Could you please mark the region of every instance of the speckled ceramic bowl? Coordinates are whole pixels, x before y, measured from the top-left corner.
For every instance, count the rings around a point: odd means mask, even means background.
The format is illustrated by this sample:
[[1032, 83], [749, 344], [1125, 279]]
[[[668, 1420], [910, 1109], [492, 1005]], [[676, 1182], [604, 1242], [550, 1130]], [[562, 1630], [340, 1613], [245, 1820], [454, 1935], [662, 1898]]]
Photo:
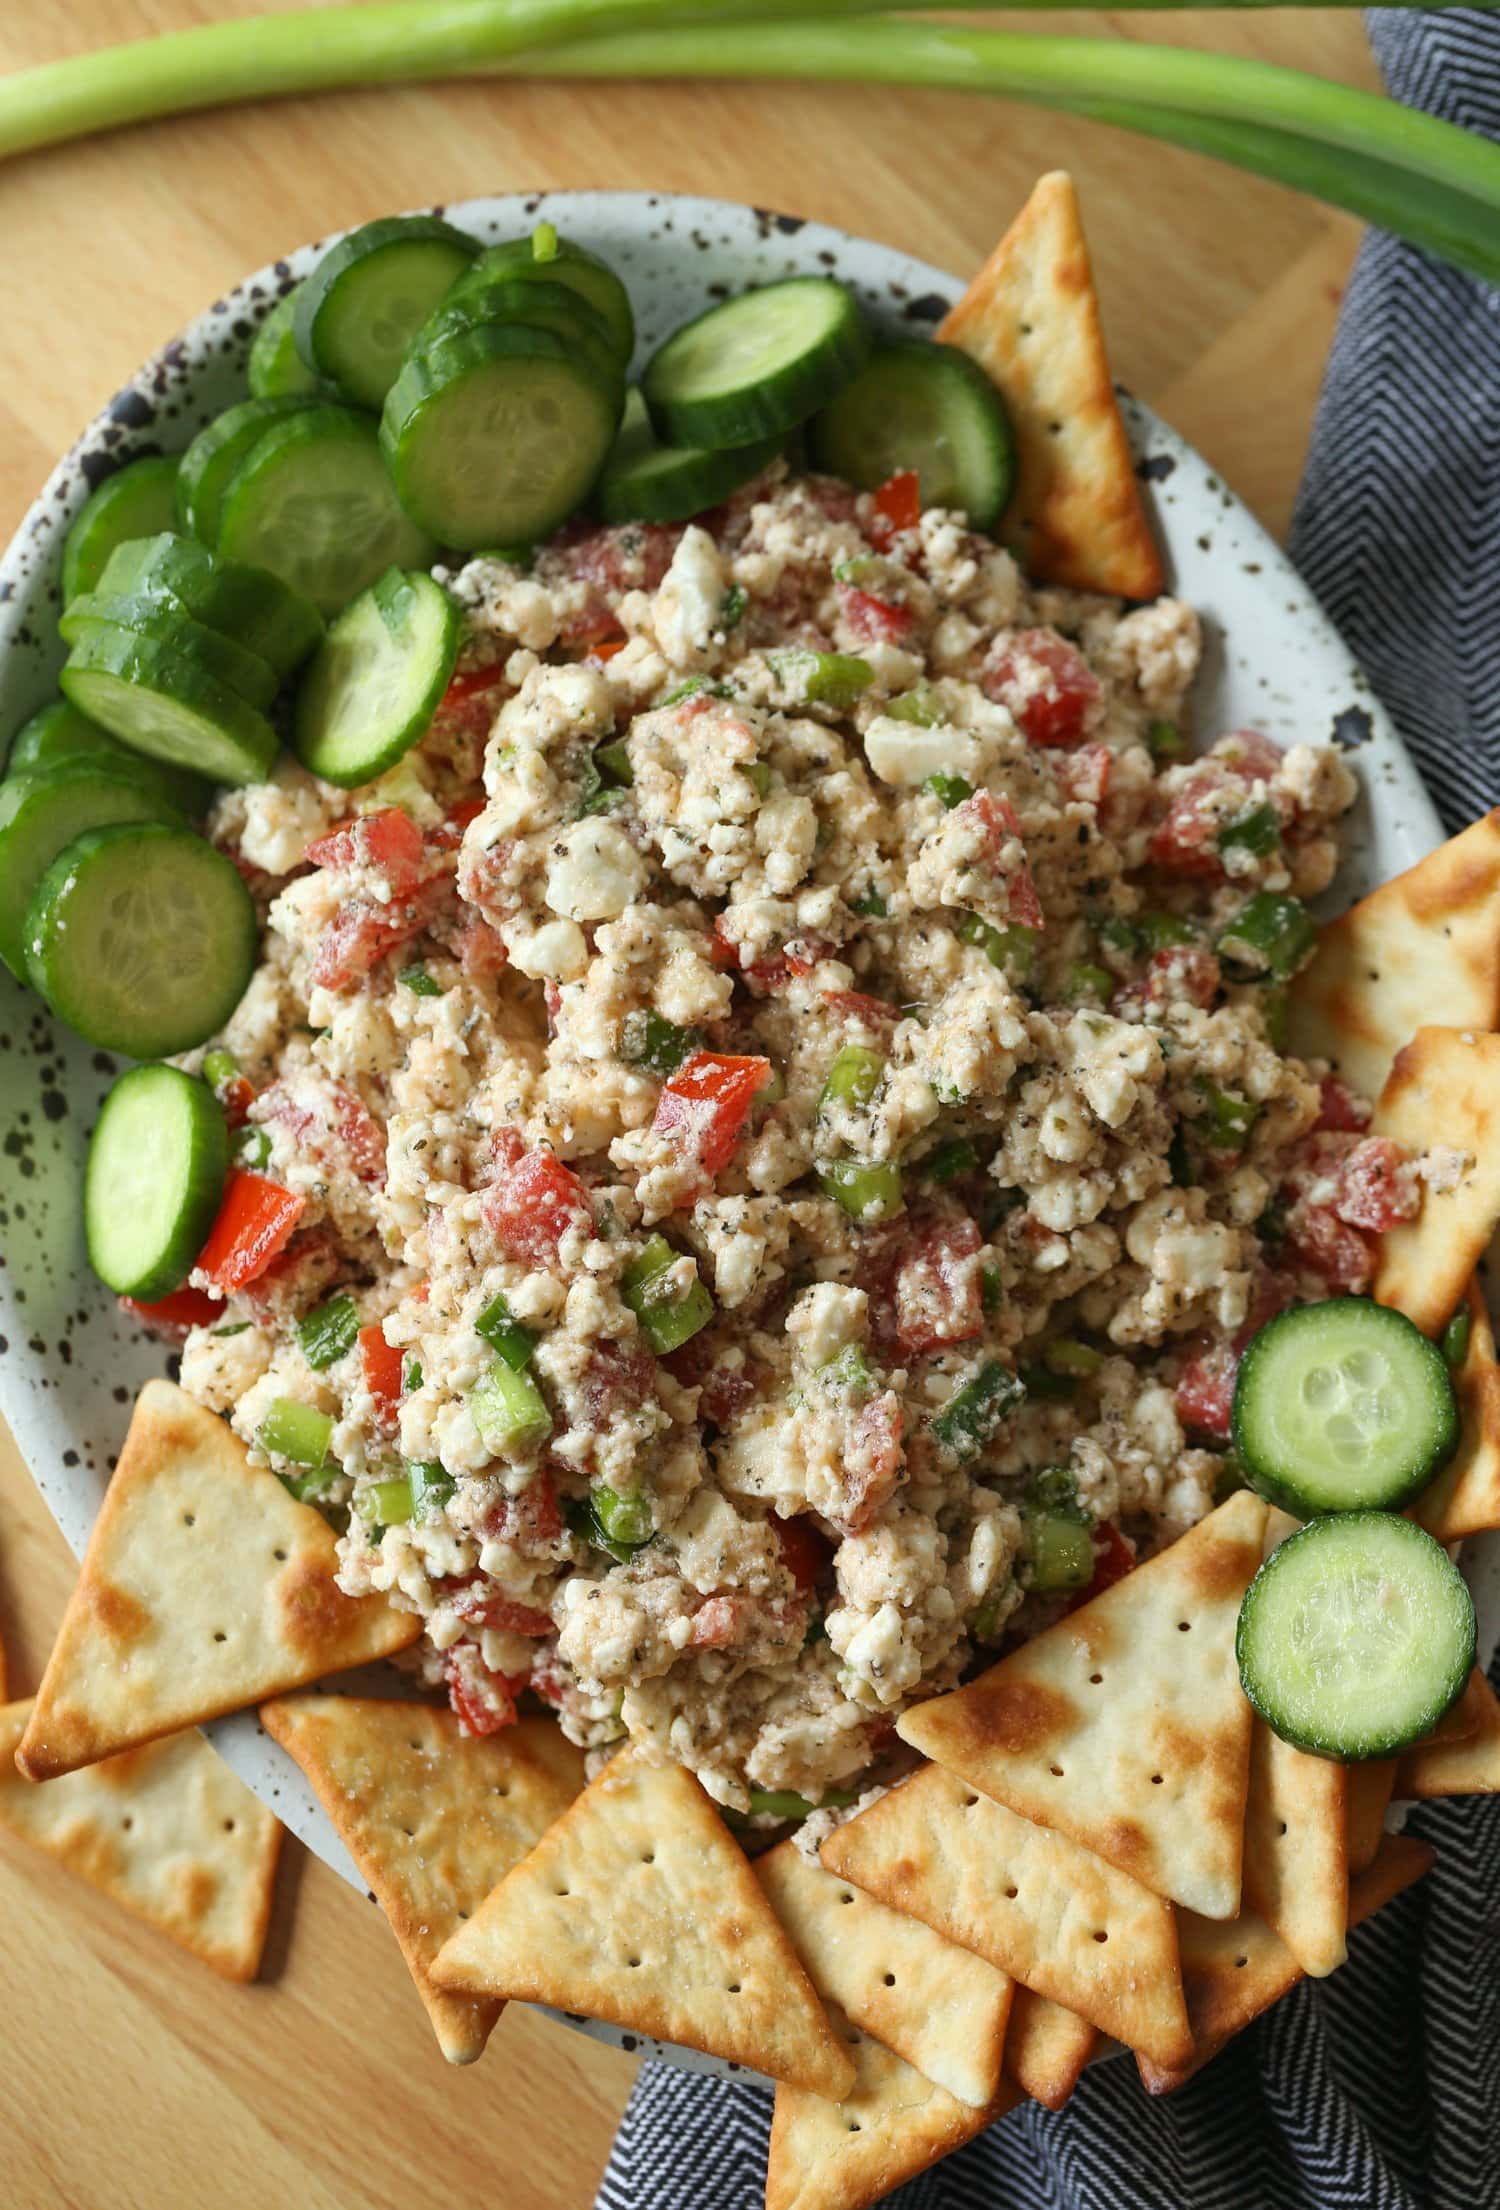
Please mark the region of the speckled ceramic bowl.
[[[0, 969], [0, 1405], [68, 1542], [82, 1550], [119, 1448], [136, 1387], [172, 1362], [122, 1320], [84, 1262], [80, 1197], [86, 1136], [116, 1064], [63, 1031]], [[1279, 741], [1331, 739], [1351, 753], [1365, 785], [1339, 892], [1352, 895], [1415, 861], [1441, 834], [1432, 806], [1392, 727], [1342, 643], [1278, 548], [1194, 451], [1139, 403], [1126, 401], [1127, 422], [1176, 589], [1203, 612], [1210, 644], [1197, 702], [1200, 726], [1216, 731], [1251, 723]], [[608, 258], [630, 286], [643, 354], [710, 299], [787, 274], [834, 273], [851, 285], [879, 324], [893, 334], [927, 333], [962, 287], [958, 280], [887, 247], [788, 216], [710, 200], [626, 192], [483, 197], [443, 211], [486, 242], [517, 235], [542, 217]], [[320, 246], [311, 244], [251, 276], [150, 358], [59, 463], [0, 562], [0, 746], [53, 691], [64, 652], [56, 632], [62, 535], [89, 491], [125, 459], [185, 446], [200, 425], [244, 393], [244, 366], [253, 331], [272, 303], [311, 268]], [[246, 1715], [214, 1728], [215, 1743], [293, 1830], [355, 1885], [359, 1877], [297, 1770]], [[672, 2051], [680, 2060], [719, 2071], [718, 2061]], [[605, 2038], [637, 2045], [611, 2028], [592, 2028]]]

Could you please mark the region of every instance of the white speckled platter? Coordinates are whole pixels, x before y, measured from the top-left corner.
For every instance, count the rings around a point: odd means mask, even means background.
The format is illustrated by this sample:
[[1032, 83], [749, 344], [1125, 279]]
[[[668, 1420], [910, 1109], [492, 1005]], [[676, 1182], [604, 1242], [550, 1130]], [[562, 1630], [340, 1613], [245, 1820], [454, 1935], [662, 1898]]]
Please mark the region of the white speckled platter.
[[[84, 1262], [80, 1195], [86, 1136], [116, 1064], [52, 1025], [43, 1008], [0, 970], [0, 1405], [69, 1544], [82, 1550], [124, 1433], [135, 1389], [172, 1361], [121, 1319]], [[1139, 403], [1126, 400], [1127, 423], [1168, 561], [1170, 585], [1203, 613], [1210, 647], [1194, 708], [1201, 731], [1253, 724], [1279, 742], [1332, 740], [1348, 750], [1365, 786], [1338, 889], [1338, 903], [1417, 860], [1442, 834], [1431, 803], [1393, 728], [1336, 633], [1276, 545], [1194, 451]], [[522, 233], [543, 217], [612, 261], [632, 291], [643, 357], [670, 329], [717, 296], [788, 274], [832, 272], [854, 288], [879, 325], [892, 334], [926, 333], [961, 289], [960, 281], [883, 245], [785, 215], [693, 197], [583, 192], [479, 198], [442, 211], [487, 243]], [[244, 364], [254, 329], [276, 299], [307, 272], [321, 247], [310, 244], [248, 278], [151, 357], [59, 463], [0, 561], [0, 747], [53, 690], [64, 652], [56, 633], [62, 534], [89, 491], [124, 460], [185, 446], [200, 425], [244, 393]], [[296, 1768], [260, 1731], [252, 1714], [216, 1726], [215, 1743], [296, 1834], [356, 1886], [357, 1874]], [[1500, 1621], [1500, 1570], [1481, 1560], [1486, 1650]], [[719, 2061], [672, 2050], [673, 2059], [719, 2072]], [[631, 2048], [642, 2044], [610, 2027], [586, 2029]]]

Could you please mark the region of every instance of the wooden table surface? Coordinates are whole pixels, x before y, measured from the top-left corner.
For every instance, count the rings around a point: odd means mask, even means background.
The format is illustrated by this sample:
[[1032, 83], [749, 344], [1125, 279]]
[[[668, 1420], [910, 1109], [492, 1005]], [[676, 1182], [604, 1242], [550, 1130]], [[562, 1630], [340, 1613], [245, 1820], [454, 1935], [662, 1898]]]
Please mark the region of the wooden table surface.
[[[960, 273], [973, 266], [1007, 223], [1038, 170], [1066, 163], [1080, 182], [1117, 373], [1196, 442], [1274, 529], [1285, 528], [1356, 224], [1280, 189], [1124, 134], [976, 99], [851, 88], [467, 85], [344, 94], [174, 120], [0, 166], [6, 312], [0, 319], [0, 541], [9, 535], [57, 454], [150, 349], [238, 276], [305, 238], [403, 206], [533, 186], [677, 188], [772, 205], [879, 237]], [[476, 2068], [446, 2068], [375, 1908], [289, 1844], [266, 1971], [254, 1989], [233, 1990], [42, 1860], [0, 1836], [0, 2126], [6, 2169], [0, 2192], [14, 2210], [265, 2210], [433, 2210], [488, 2197], [510, 2210], [568, 2210], [590, 2202], [634, 2068], [632, 2059], [513, 2009]], [[35, 1687], [73, 1565], [8, 1437], [0, 1431], [0, 1619], [14, 1695]], [[1373, 87], [1378, 82], [1353, 13], [1059, 17], [1056, 26], [1254, 54]], [[248, 10], [219, 0], [31, 0], [0, 10], [0, 70]]]

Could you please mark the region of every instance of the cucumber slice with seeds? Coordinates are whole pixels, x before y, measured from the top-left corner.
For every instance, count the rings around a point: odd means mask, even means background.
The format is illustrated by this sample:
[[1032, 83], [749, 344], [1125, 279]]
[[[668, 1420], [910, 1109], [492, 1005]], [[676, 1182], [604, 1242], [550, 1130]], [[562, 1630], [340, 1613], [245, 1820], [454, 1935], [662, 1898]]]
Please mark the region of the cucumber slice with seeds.
[[1440, 1544], [1415, 1523], [1392, 1514], [1360, 1511], [1315, 1520], [1279, 1545], [1260, 1568], [1243, 1599], [1237, 1633], [1237, 1655], [1243, 1691], [1257, 1712], [1282, 1739], [1312, 1753], [1346, 1762], [1388, 1757], [1427, 1734], [1461, 1695], [1475, 1662], [1476, 1622], [1470, 1590]]
[[481, 289], [497, 280], [561, 285], [572, 291], [602, 318], [609, 330], [616, 365], [623, 372], [634, 350], [635, 328], [629, 297], [623, 282], [604, 260], [542, 225], [536, 233], [483, 250], [455, 287], [454, 301], [472, 289]]
[[111, 629], [164, 645], [259, 708], [269, 708], [279, 687], [279, 678], [269, 662], [219, 630], [198, 621], [186, 612], [140, 596], [85, 592], [68, 607], [59, 624], [61, 634], [70, 645], [101, 629]]
[[1255, 1489], [1303, 1520], [1321, 1513], [1402, 1506], [1433, 1478], [1457, 1445], [1458, 1417], [1452, 1381], [1440, 1351], [1402, 1314], [1360, 1298], [1345, 1297], [1293, 1308], [1267, 1323], [1255, 1336], [1238, 1367], [1231, 1418], [1232, 1439]]
[[604, 378], [555, 332], [518, 326], [472, 329], [407, 362], [385, 405], [380, 440], [404, 510], [444, 544], [467, 550], [539, 540], [565, 521], [586, 496], [609, 450], [623, 400], [620, 383]]
[[161, 794], [130, 772], [118, 772], [97, 758], [87, 757], [17, 774], [0, 785], [0, 957], [18, 979], [26, 979], [25, 919], [31, 895], [59, 853], [85, 831], [110, 824], [178, 821], [182, 818]]
[[125, 464], [93, 492], [70, 527], [63, 544], [62, 593], [65, 604], [81, 592], [96, 588], [104, 567], [114, 548], [121, 542], [173, 526], [177, 510], [176, 502], [180, 455], [152, 455]]
[[378, 411], [398, 373], [413, 336], [478, 253], [478, 242], [435, 216], [384, 218], [360, 227], [329, 250], [299, 289], [293, 324], [298, 352], [309, 369], [330, 380], [354, 403]]
[[268, 661], [283, 677], [308, 657], [322, 637], [324, 625], [320, 614], [303, 596], [265, 568], [250, 566], [214, 553], [182, 535], [164, 533], [118, 547], [106, 567], [100, 588], [113, 593], [162, 600], [227, 635]]
[[264, 715], [235, 693], [168, 648], [122, 631], [99, 628], [75, 646], [59, 678], [64, 693], [79, 709], [137, 751], [216, 781], [239, 785], [266, 779], [277, 750], [276, 733]]
[[164, 765], [126, 747], [60, 696], [39, 710], [15, 736], [7, 764], [7, 776], [53, 768], [65, 762], [85, 761], [133, 779], [142, 787], [157, 794], [171, 808], [195, 817], [205, 812], [212, 792], [208, 783], [193, 774]]
[[259, 398], [294, 396], [338, 397], [337, 390], [306, 365], [297, 351], [293, 326], [299, 287], [294, 287], [275, 303], [255, 333], [247, 363], [247, 378], [252, 396]]
[[167, 1065], [149, 1065], [128, 1070], [111, 1087], [90, 1140], [84, 1187], [84, 1224], [89, 1261], [101, 1280], [117, 1294], [151, 1302], [183, 1286], [217, 1214], [226, 1174], [228, 1147], [223, 1113], [207, 1084]]
[[677, 331], [655, 352], [644, 373], [642, 387], [654, 424], [666, 443], [715, 448], [741, 446], [784, 435], [826, 403], [864, 364], [870, 349], [869, 332], [852, 294], [830, 278], [804, 277], [773, 284], [711, 308]]
[[326, 616], [338, 612], [391, 565], [413, 569], [429, 566], [438, 551], [434, 540], [404, 513], [384, 464], [375, 425], [351, 409], [314, 407], [273, 425], [258, 441], [231, 481], [224, 498], [218, 549], [223, 555], [271, 570]]
[[230, 480], [266, 428], [289, 415], [315, 405], [317, 401], [304, 393], [251, 399], [228, 408], [198, 433], [185, 454], [177, 484], [177, 512], [182, 528], [211, 550], [217, 543], [223, 497]]
[[872, 491], [901, 469], [917, 472], [922, 505], [961, 509], [976, 528], [987, 529], [998, 519], [1013, 491], [1016, 468], [1015, 444], [1009, 417], [998, 392], [975, 362], [952, 347], [926, 342], [880, 348], [868, 364], [808, 426], [813, 466]]
[[425, 732], [451, 677], [463, 629], [456, 607], [441, 587], [426, 575], [391, 569], [338, 617], [303, 679], [296, 703], [294, 746], [299, 757], [312, 773], [343, 788], [367, 783], [396, 763]]
[[42, 877], [26, 910], [25, 935], [27, 976], [56, 1012], [89, 1043], [143, 1060], [193, 1049], [224, 1027], [250, 980], [256, 956], [257, 922], [251, 895], [231, 861], [191, 830], [156, 823], [92, 829], [68, 845]]

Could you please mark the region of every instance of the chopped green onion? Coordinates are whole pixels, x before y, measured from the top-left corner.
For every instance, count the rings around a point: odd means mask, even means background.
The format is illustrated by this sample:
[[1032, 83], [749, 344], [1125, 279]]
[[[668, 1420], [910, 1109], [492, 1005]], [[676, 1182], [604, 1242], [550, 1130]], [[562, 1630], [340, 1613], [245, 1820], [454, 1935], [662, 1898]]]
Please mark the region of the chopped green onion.
[[889, 700], [884, 709], [885, 717], [924, 728], [940, 725], [944, 718], [940, 701], [934, 691], [925, 684]]
[[839, 710], [852, 706], [874, 680], [874, 671], [866, 660], [850, 654], [817, 652], [801, 646], [768, 652], [766, 658], [774, 673], [808, 703], [825, 705]]
[[681, 1256], [660, 1233], [653, 1234], [637, 1256], [627, 1264], [621, 1276], [620, 1289], [623, 1302], [636, 1315], [642, 1335], [657, 1356], [665, 1356], [691, 1339], [713, 1318], [715, 1307], [708, 1289], [696, 1275], [685, 1293], [676, 1288], [669, 1279]]
[[627, 1014], [622, 1025], [622, 1055], [629, 1064], [640, 1066], [665, 1078], [676, 1070], [702, 1043], [701, 1035], [694, 1029], [680, 1027], [652, 1009], [636, 1009]]
[[1206, 1108], [1195, 1124], [1203, 1130], [1206, 1140], [1212, 1148], [1238, 1150], [1243, 1148], [1259, 1115], [1260, 1106], [1247, 1099], [1222, 1089], [1204, 1077], [1197, 1077], [1194, 1085]]
[[1032, 1570], [1032, 1585], [1041, 1592], [1055, 1592], [1087, 1586], [1094, 1574], [1094, 1557], [1090, 1526], [1076, 1518], [1040, 1513], [1025, 1518], [1023, 1529], [1024, 1550]]
[[654, 1529], [649, 1499], [641, 1492], [621, 1493], [605, 1482], [596, 1482], [590, 1490], [590, 1499], [600, 1525], [610, 1542], [634, 1550], [649, 1542]]
[[1134, 957], [1141, 948], [1141, 937], [1134, 924], [1122, 916], [1109, 916], [1097, 924], [1096, 933], [1101, 945], [1125, 957]]
[[1087, 1518], [1079, 1502], [1075, 1476], [1067, 1464], [1047, 1466], [1038, 1471], [1029, 1482], [1027, 1500], [1029, 1508], [1081, 1520]]
[[536, 226], [531, 239], [533, 258], [536, 263], [550, 263], [556, 259], [559, 251], [559, 239], [555, 226], [549, 221], [543, 221]]
[[1029, 1398], [1039, 1401], [1070, 1401], [1075, 1394], [1076, 1384], [1072, 1378], [1049, 1371], [1044, 1365], [1030, 1364], [1019, 1369], [1021, 1380]]
[[620, 786], [633, 786], [634, 772], [627, 745], [624, 740], [614, 740], [597, 747], [592, 756], [601, 774], [608, 780]]
[[973, 795], [973, 786], [963, 777], [937, 770], [925, 779], [921, 786], [924, 791], [938, 798], [947, 810], [952, 810]]
[[1003, 1299], [1003, 1283], [1000, 1271], [996, 1266], [985, 1266], [981, 1272], [981, 1306], [985, 1314], [991, 1315], [999, 1310]]
[[971, 1638], [978, 1642], [988, 1642], [996, 1638], [1004, 1623], [1005, 1610], [999, 1597], [991, 1597], [982, 1602], [971, 1616], [967, 1624], [967, 1630]]
[[1052, 1373], [1070, 1377], [1088, 1377], [1099, 1371], [1105, 1361], [1104, 1353], [1076, 1339], [1058, 1338], [1045, 1346], [1041, 1354], [1043, 1363]]
[[283, 1486], [298, 1501], [311, 1502], [324, 1493], [340, 1475], [342, 1470], [335, 1462], [329, 1460], [299, 1475], [277, 1474]]
[[403, 1394], [411, 1394], [422, 1388], [424, 1378], [421, 1363], [415, 1356], [407, 1357], [404, 1367], [402, 1385]]
[[1262, 801], [1247, 808], [1219, 830], [1216, 840], [1219, 851], [1242, 849], [1259, 858], [1278, 850], [1281, 841], [1280, 822], [1274, 806]]
[[440, 1510], [453, 1495], [456, 1485], [454, 1478], [439, 1461], [416, 1461], [408, 1465], [408, 1477], [415, 1515], [419, 1517], [429, 1508]]
[[469, 1409], [481, 1442], [492, 1455], [522, 1454], [543, 1441], [552, 1430], [552, 1419], [538, 1388], [528, 1375], [514, 1368], [500, 1356], [469, 1393]]
[[209, 1332], [211, 1336], [218, 1339], [229, 1338], [247, 1330], [252, 1323], [245, 1321], [234, 1323], [229, 1323], [213, 1327]]
[[643, 1542], [624, 1542], [616, 1540], [607, 1532], [594, 1501], [599, 1493], [597, 1489], [587, 1497], [570, 1500], [565, 1508], [565, 1517], [570, 1530], [576, 1537], [611, 1556], [619, 1563], [627, 1563], [643, 1546]]
[[842, 1389], [857, 1389], [867, 1386], [871, 1380], [869, 1365], [862, 1347], [855, 1343], [849, 1343], [816, 1370], [820, 1381]]
[[788, 1790], [768, 1790], [752, 1787], [749, 1791], [749, 1816], [769, 1816], [784, 1821], [800, 1821], [812, 1815], [817, 1810], [847, 1807], [858, 1799], [855, 1791], [827, 1790], [817, 1804], [796, 1792]]
[[520, 1372], [530, 1363], [538, 1337], [537, 1333], [514, 1319], [503, 1294], [497, 1293], [474, 1321], [475, 1330], [500, 1356], [513, 1371]]
[[700, 675], [687, 678], [656, 702], [659, 709], [679, 704], [699, 695], [706, 695], [724, 699], [730, 698], [733, 694], [725, 684], [712, 682], [705, 676]]
[[859, 896], [849, 901], [851, 911], [863, 917], [884, 918], [888, 912], [887, 900], [878, 888], [872, 886]]
[[309, 1313], [298, 1323], [297, 1332], [302, 1353], [308, 1365], [317, 1371], [326, 1368], [353, 1348], [359, 1332], [359, 1315], [353, 1297], [341, 1292]]
[[819, 1109], [835, 1103], [861, 1107], [868, 1104], [876, 1094], [885, 1070], [885, 1059], [867, 1046], [849, 1045], [840, 1049], [832, 1064], [819, 1099]]
[[761, 799], [765, 799], [769, 793], [771, 782], [771, 768], [766, 762], [757, 761], [737, 763], [739, 773], [743, 775]]
[[220, 1095], [227, 1085], [238, 1077], [240, 1071], [238, 1062], [234, 1055], [225, 1049], [217, 1048], [206, 1053], [202, 1065], [202, 1078], [216, 1094]]
[[743, 586], [737, 583], [731, 583], [722, 602], [717, 623], [718, 629], [724, 632], [732, 631], [743, 617], [748, 601], [748, 596]]
[[1025, 1387], [1016, 1375], [999, 1359], [987, 1361], [971, 1379], [958, 1389], [931, 1421], [932, 1437], [962, 1463], [972, 1459], [993, 1441], [1007, 1417], [1025, 1400]]
[[1181, 757], [1185, 750], [1185, 742], [1176, 725], [1165, 718], [1156, 718], [1149, 723], [1146, 734], [1147, 745], [1153, 757], [1159, 761], [1168, 761]]
[[257, 1445], [268, 1454], [284, 1458], [309, 1468], [320, 1469], [326, 1465], [334, 1422], [332, 1415], [299, 1401], [284, 1397], [273, 1400], [257, 1432]]
[[1194, 932], [1190, 926], [1176, 915], [1163, 911], [1139, 914], [1135, 925], [1136, 933], [1143, 946], [1149, 953], [1194, 942]]
[[1255, 970], [1266, 970], [1279, 980], [1287, 980], [1311, 957], [1317, 946], [1317, 928], [1305, 906], [1293, 896], [1263, 890], [1251, 898], [1218, 935], [1217, 948], [1233, 962]]
[[1115, 978], [1108, 970], [1088, 962], [1076, 961], [1069, 965], [1065, 994], [1071, 1002], [1089, 998], [1108, 999], [1115, 987]]
[[867, 1163], [845, 1160], [817, 1163], [817, 1176], [824, 1194], [835, 1200], [853, 1219], [863, 1224], [880, 1221], [898, 1212], [902, 1204], [902, 1181], [899, 1166], [889, 1163]]
[[354, 1510], [370, 1525], [381, 1528], [407, 1522], [413, 1517], [415, 1505], [412, 1483], [407, 1474], [371, 1482], [359, 1490], [354, 1499]]
[[444, 995], [442, 987], [431, 975], [425, 966], [417, 963], [400, 970], [398, 982], [417, 996], [425, 998], [434, 998]]
[[264, 1127], [245, 1125], [231, 1135], [231, 1150], [237, 1163], [253, 1171], [263, 1171], [271, 1163], [272, 1145], [269, 1133]]
[[935, 1145], [920, 1161], [920, 1170], [926, 1178], [943, 1186], [965, 1174], [976, 1170], [979, 1162], [976, 1146], [966, 1138], [949, 1138]]
[[956, 924], [956, 932], [962, 941], [980, 946], [993, 966], [1024, 976], [1030, 971], [1034, 959], [1038, 930], [1019, 924], [993, 925], [974, 913], [963, 913]]
[[834, 564], [833, 573], [836, 581], [863, 587], [879, 579], [884, 571], [884, 563], [878, 555], [862, 554]]
[[1289, 1005], [1288, 992], [1282, 984], [1264, 987], [1260, 994], [1260, 1008], [1267, 1041], [1277, 1050], [1284, 1048], [1287, 1032]]
[[1462, 1368], [1468, 1354], [1472, 1322], [1467, 1304], [1457, 1309], [1443, 1331], [1440, 1341], [1442, 1356], [1451, 1372]]

